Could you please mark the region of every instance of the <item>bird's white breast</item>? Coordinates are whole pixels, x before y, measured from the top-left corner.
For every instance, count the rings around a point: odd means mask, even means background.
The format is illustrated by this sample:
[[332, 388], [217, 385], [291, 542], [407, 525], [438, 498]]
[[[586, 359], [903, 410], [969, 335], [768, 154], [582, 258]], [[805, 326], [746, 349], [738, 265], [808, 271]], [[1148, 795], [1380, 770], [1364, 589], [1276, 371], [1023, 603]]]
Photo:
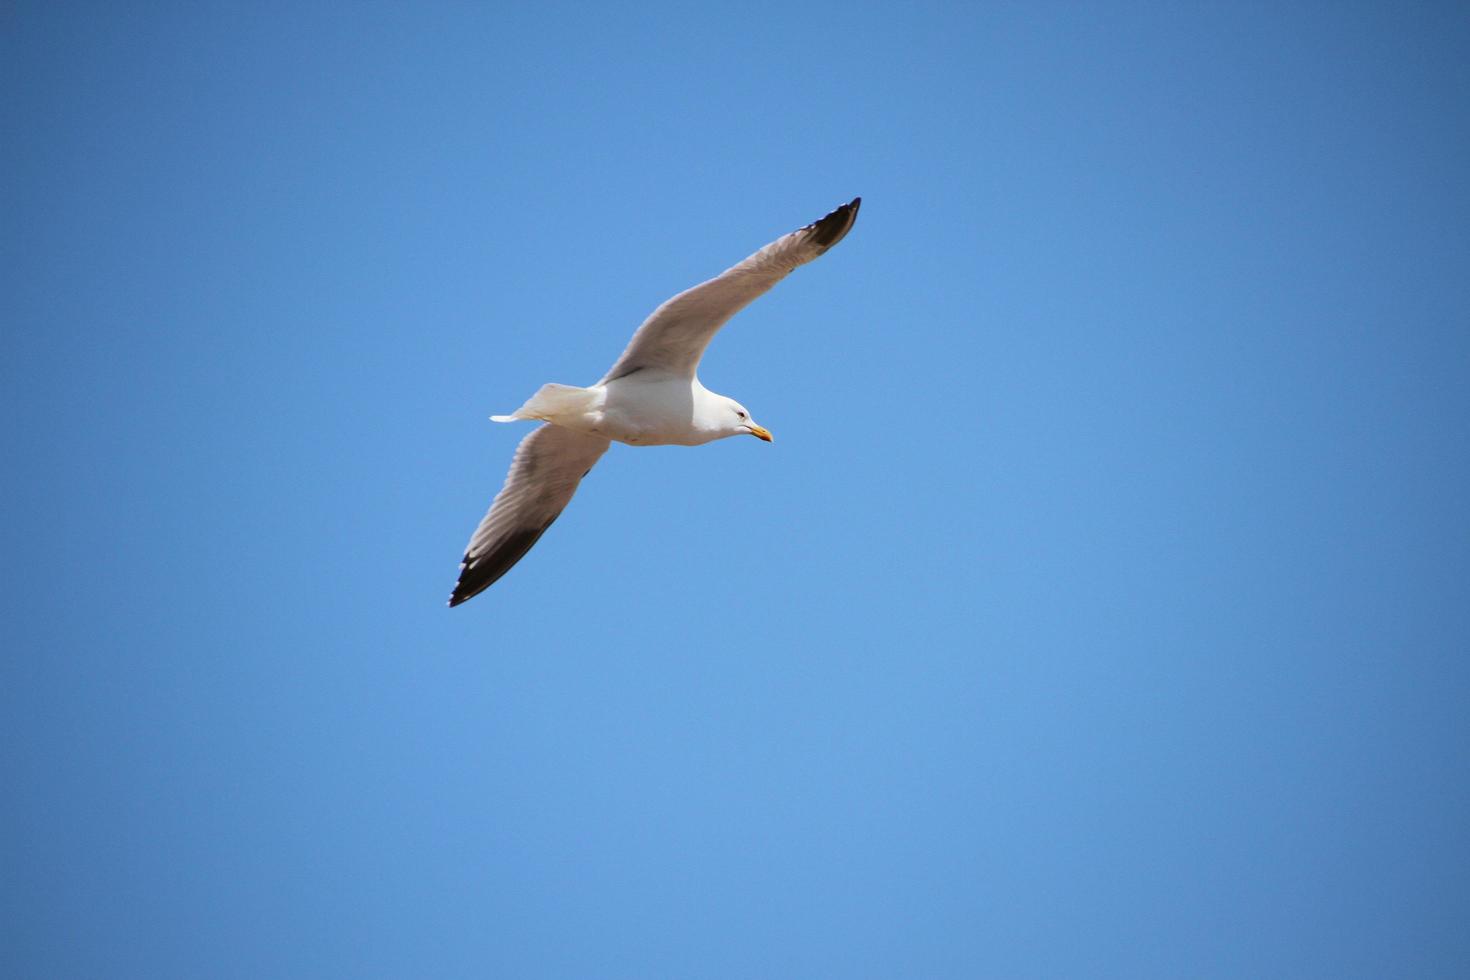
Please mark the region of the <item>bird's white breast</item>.
[[695, 379], [665, 375], [642, 376], [642, 372], [603, 385], [605, 396], [595, 430], [612, 439], [634, 445], [698, 445], [717, 439], [721, 434], [713, 424], [712, 416], [717, 398]]

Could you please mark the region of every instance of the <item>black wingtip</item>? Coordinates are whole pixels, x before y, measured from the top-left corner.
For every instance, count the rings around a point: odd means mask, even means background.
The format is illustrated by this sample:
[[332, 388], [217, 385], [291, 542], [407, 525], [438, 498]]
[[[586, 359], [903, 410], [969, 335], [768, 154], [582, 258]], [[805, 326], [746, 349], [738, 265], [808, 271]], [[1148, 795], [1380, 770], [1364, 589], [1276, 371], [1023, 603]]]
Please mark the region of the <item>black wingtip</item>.
[[839, 206], [827, 215], [810, 225], [813, 232], [812, 242], [825, 250], [830, 248], [842, 239], [853, 226], [861, 203], [861, 197], [855, 197], [851, 202]]
[[488, 585], [477, 588], [471, 588], [471, 583], [465, 575], [468, 568], [468, 560], [461, 563], [460, 576], [447, 602], [448, 608], [454, 608], [476, 595]]
[[530, 549], [554, 522], [554, 518], [539, 528], [528, 528], [509, 534], [490, 552], [471, 559], [467, 555], [461, 566], [460, 578], [447, 604], [452, 608], [474, 597], [494, 583], [511, 569]]

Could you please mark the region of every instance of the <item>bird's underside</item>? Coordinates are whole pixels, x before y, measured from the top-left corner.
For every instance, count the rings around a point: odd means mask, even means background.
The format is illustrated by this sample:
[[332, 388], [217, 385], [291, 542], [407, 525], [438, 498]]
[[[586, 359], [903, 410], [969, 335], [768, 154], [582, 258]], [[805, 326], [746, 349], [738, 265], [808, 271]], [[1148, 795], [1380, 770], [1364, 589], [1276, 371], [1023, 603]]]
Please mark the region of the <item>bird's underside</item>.
[[[734, 434], [752, 434], [769, 441], [769, 433], [749, 419], [742, 405], [704, 390], [694, 375], [711, 338], [729, 319], [796, 268], [817, 258], [839, 242], [853, 226], [862, 199], [855, 198], [817, 221], [772, 242], [722, 274], [669, 299], [644, 321], [610, 371], [591, 389], [574, 389], [592, 393], [611, 405], [623, 393], [636, 394], [646, 378], [649, 389], [687, 379], [696, 400], [708, 394], [708, 405], [694, 404], [694, 413], [729, 411], [728, 431], [691, 431], [688, 440], [661, 439], [692, 444]], [[568, 504], [581, 481], [612, 441], [592, 424], [575, 428], [546, 421], [524, 438], [518, 447], [505, 483], [468, 544], [449, 606], [456, 606], [487, 588], [513, 567], [529, 550]], [[518, 414], [499, 418], [555, 418], [551, 414]]]

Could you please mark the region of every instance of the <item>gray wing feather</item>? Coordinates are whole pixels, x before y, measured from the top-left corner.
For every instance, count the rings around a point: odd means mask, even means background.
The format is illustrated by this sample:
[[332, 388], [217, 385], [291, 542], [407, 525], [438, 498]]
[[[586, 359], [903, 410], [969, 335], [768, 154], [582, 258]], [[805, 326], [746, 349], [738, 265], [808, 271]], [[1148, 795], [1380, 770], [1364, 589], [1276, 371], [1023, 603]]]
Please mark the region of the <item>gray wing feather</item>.
[[797, 267], [815, 259], [839, 242], [853, 226], [862, 199], [856, 198], [813, 223], [778, 239], [718, 276], [670, 298], [649, 316], [635, 333], [627, 348], [600, 383], [606, 383], [649, 368], [692, 377], [711, 338], [731, 317], [766, 292]]
[[517, 449], [505, 483], [469, 542], [460, 569], [460, 576], [448, 605], [457, 606], [490, 586], [518, 562], [567, 506], [584, 476], [608, 448], [611, 440], [545, 423], [524, 438]]

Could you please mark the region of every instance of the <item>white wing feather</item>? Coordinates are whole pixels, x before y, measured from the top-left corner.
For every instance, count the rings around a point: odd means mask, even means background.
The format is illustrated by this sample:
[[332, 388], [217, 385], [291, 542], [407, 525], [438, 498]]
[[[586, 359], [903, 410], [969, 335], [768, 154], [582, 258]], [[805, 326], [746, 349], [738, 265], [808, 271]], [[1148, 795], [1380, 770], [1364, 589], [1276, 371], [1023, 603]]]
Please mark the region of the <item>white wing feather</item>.
[[459, 580], [448, 603], [456, 606], [487, 588], [519, 561], [570, 502], [581, 480], [608, 448], [611, 440], [545, 423], [526, 436], [519, 444], [505, 483], [470, 541], [462, 561]]
[[844, 237], [855, 221], [862, 199], [856, 198], [813, 223], [777, 239], [722, 274], [674, 296], [655, 310], [636, 331], [627, 348], [600, 383], [606, 383], [648, 368], [692, 378], [711, 338], [731, 317], [774, 286], [796, 268], [822, 255]]

